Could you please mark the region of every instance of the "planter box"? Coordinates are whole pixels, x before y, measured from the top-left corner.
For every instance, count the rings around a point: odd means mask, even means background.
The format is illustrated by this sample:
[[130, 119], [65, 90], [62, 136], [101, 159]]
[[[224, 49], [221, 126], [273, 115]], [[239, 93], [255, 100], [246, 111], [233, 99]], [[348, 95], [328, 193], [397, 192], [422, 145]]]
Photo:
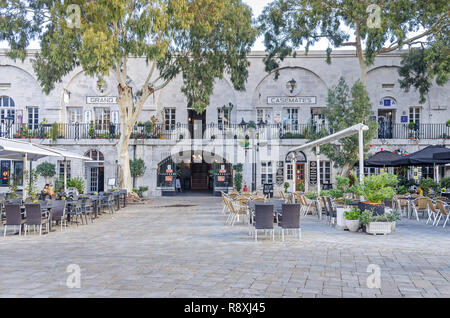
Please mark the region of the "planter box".
[[337, 207], [336, 210], [336, 229], [343, 230], [347, 229], [346, 223], [345, 221], [344, 214], [346, 211], [350, 211], [352, 209], [349, 207]]
[[392, 222], [370, 222], [366, 227], [366, 233], [375, 235], [380, 234], [386, 235], [391, 233], [393, 227]]

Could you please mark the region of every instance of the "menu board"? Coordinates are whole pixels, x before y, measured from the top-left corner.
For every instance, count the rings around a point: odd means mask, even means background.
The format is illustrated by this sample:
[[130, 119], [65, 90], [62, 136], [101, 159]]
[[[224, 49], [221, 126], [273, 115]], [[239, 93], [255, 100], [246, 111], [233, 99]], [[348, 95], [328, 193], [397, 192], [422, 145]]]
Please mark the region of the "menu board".
[[317, 184], [317, 176], [318, 178], [317, 171], [317, 162], [313, 161], [311, 161], [310, 164], [310, 171], [309, 175], [310, 179], [310, 184], [315, 185]]

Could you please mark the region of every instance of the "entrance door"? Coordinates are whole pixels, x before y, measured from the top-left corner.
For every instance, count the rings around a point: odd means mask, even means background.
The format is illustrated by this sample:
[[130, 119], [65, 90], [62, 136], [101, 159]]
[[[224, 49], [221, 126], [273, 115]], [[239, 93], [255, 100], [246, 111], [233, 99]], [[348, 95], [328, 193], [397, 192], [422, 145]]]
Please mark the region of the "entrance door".
[[297, 163], [296, 166], [296, 187], [295, 185], [296, 191], [300, 191], [299, 187], [299, 183], [301, 183], [305, 184], [306, 177], [305, 172], [305, 164], [303, 163]]
[[89, 188], [91, 192], [103, 192], [104, 190], [104, 167], [94, 167], [90, 168], [90, 184]]
[[203, 137], [204, 132], [206, 129], [206, 112], [205, 110], [202, 114], [198, 114], [195, 110], [191, 109], [190, 108], [188, 112], [189, 118], [189, 131], [192, 139], [202, 139]]
[[379, 136], [379, 138], [384, 139], [392, 139], [393, 137], [393, 125], [395, 117], [395, 110], [379, 110], [378, 113]]

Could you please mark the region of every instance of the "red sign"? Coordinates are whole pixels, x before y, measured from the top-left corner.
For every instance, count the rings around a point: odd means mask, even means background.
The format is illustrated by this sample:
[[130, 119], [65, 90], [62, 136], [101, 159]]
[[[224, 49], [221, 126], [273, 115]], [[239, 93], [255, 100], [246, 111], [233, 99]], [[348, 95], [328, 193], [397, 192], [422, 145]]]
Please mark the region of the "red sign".
[[225, 181], [225, 177], [223, 176], [218, 176], [218, 181], [220, 182], [224, 182]]
[[168, 170], [167, 168], [166, 173], [170, 174], [168, 173], [173, 173], [173, 170], [169, 169]]
[[226, 173], [226, 170], [222, 169], [219, 171], [219, 173], [224, 174]]
[[173, 177], [171, 176], [166, 176], [165, 179], [166, 182], [170, 182], [173, 181]]

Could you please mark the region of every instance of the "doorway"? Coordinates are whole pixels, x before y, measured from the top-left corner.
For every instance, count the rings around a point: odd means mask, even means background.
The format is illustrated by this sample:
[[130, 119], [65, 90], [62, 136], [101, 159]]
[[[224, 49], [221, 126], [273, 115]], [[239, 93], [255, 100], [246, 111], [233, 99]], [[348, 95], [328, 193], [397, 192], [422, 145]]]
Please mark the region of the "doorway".
[[88, 170], [90, 170], [89, 175], [90, 175], [89, 180], [89, 191], [92, 192], [104, 192], [104, 167], [92, 167]]
[[195, 110], [191, 109], [188, 109], [188, 120], [189, 132], [191, 136], [192, 139], [203, 139], [203, 136], [206, 129], [206, 112], [205, 110], [202, 114], [198, 114]]
[[392, 139], [393, 137], [393, 126], [395, 119], [395, 110], [387, 110], [383, 109], [378, 111], [378, 116], [379, 136], [377, 136], [381, 139]]
[[296, 166], [296, 186], [295, 184], [296, 191], [300, 191], [299, 184], [300, 183], [306, 184], [305, 183], [306, 179], [305, 168], [305, 164], [303, 163], [297, 163]]

